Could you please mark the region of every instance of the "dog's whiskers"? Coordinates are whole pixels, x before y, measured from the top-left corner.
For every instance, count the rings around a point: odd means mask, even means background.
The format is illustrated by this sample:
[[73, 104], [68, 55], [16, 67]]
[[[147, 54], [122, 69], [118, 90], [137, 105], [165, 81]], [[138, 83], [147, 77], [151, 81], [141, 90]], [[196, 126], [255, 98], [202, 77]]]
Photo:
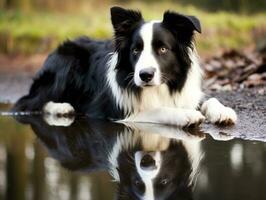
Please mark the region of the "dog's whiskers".
[[134, 87], [134, 82], [132, 78], [128, 83], [127, 86], [127, 88]]
[[130, 78], [133, 78], [134, 74], [134, 72], [132, 72], [128, 74], [125, 79], [126, 80]]
[[169, 79], [169, 78], [166, 74], [162, 73], [161, 74], [162, 80], [166, 82], [171, 82], [173, 80]]

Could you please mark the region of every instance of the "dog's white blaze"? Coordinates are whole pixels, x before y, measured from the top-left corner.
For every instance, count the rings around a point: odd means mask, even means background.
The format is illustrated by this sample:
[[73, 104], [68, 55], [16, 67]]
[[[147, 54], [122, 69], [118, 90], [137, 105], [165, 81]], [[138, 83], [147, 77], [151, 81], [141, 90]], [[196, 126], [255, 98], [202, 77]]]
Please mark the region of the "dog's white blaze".
[[156, 178], [156, 177], [160, 170], [161, 164], [161, 155], [159, 151], [156, 151], [154, 158], [157, 168], [153, 170], [145, 170], [141, 169], [140, 164], [142, 156], [143, 155], [139, 152], [136, 152], [135, 155], [135, 163], [137, 170], [137, 171], [143, 182], [145, 186], [145, 190], [144, 194], [142, 198], [144, 200], [153, 200], [155, 199], [154, 196], [153, 179]]
[[156, 23], [159, 21], [152, 21], [147, 23], [146, 23], [141, 27], [140, 31], [140, 35], [143, 41], [143, 49], [139, 58], [136, 64], [135, 69], [134, 77], [134, 81], [136, 85], [140, 86], [142, 85], [142, 81], [139, 76], [139, 72], [143, 69], [148, 68], [154, 68], [156, 69], [153, 80], [150, 82], [155, 85], [160, 85], [160, 68], [158, 63], [153, 53], [152, 43], [153, 37], [153, 27], [154, 23]]

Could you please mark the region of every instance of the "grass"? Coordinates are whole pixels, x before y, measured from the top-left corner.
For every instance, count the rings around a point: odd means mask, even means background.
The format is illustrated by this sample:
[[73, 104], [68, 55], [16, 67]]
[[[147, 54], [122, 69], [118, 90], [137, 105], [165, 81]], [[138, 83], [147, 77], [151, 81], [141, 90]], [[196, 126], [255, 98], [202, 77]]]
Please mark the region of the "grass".
[[[68, 12], [32, 11], [25, 13], [17, 11], [8, 11], [0, 10], [0, 52], [5, 53], [20, 53], [24, 54], [41, 53], [49, 51], [65, 39], [72, 39], [81, 35], [87, 35], [96, 38], [107, 38], [112, 36], [112, 30], [109, 13], [109, 6], [92, 6], [87, 3]], [[161, 2], [148, 4], [140, 2], [134, 2], [123, 6], [130, 8], [141, 9], [146, 20], [153, 19], [161, 19], [164, 11], [169, 9], [188, 14], [198, 16], [202, 24], [203, 34], [197, 36], [197, 44], [200, 52], [210, 54], [220, 49], [233, 48], [240, 49], [255, 44], [257, 36], [253, 33], [262, 32], [265, 37], [266, 30], [266, 13], [252, 14], [254, 15], [225, 12], [219, 12], [213, 13], [204, 11], [191, 6], [184, 6], [172, 2], [160, 3]]]

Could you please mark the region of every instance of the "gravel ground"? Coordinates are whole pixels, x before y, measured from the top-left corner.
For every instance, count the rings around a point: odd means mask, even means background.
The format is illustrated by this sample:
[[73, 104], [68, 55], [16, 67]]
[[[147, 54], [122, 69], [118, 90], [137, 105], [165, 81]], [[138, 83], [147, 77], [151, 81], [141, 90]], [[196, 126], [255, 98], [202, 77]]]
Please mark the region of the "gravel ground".
[[0, 71], [0, 102], [3, 103], [14, 103], [23, 95], [27, 94], [27, 93], [32, 82], [32, 78], [30, 74], [26, 73], [12, 74], [3, 72], [1, 73]]
[[[265, 92], [260, 92], [266, 89], [264, 88], [248, 88], [250, 89], [245, 89], [237, 91], [223, 92], [212, 92], [207, 96], [212, 96], [218, 98], [224, 105], [232, 107], [236, 111], [238, 115], [238, 121], [236, 125], [228, 128], [214, 126], [209, 124], [203, 124], [203, 129], [210, 134], [218, 139], [230, 139], [230, 136], [226, 137], [227, 134], [235, 137], [244, 139], [255, 140], [266, 141], [266, 96]], [[217, 133], [223, 133], [224, 137], [218, 138], [222, 135]]]
[[[253, 140], [266, 141], [266, 99], [265, 88], [253, 88], [249, 89], [245, 89], [237, 91], [223, 92], [207, 92], [207, 96], [211, 97], [215, 97], [219, 99], [223, 104], [231, 107], [235, 109], [238, 115], [238, 121], [236, 125], [231, 127], [219, 127], [206, 123], [202, 124], [202, 129], [216, 139], [221, 140], [228, 140], [233, 138], [240, 138], [244, 139]], [[31, 75], [26, 73], [14, 74], [4, 73], [0, 73], [0, 103], [13, 103], [21, 96], [28, 92], [29, 86], [32, 81]]]

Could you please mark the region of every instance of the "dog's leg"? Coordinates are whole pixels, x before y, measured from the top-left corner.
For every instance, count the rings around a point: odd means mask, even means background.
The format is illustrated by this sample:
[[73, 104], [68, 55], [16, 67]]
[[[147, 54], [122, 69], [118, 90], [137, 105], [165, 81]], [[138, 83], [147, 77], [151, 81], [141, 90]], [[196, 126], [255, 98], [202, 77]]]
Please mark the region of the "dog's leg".
[[205, 117], [198, 111], [190, 109], [169, 108], [165, 107], [166, 108], [160, 108], [147, 111], [138, 113], [131, 116], [121, 121], [136, 122], [157, 123], [161, 124], [174, 125], [184, 127], [192, 125], [199, 124], [204, 121]]
[[53, 126], [69, 126], [72, 124], [74, 120], [74, 115], [73, 117], [74, 112], [74, 108], [68, 103], [61, 103], [49, 102], [45, 104], [43, 108], [44, 115], [44, 119], [48, 125]]
[[231, 124], [235, 124], [237, 120], [237, 116], [235, 112], [232, 108], [228, 107], [227, 107], [222, 104], [215, 98], [210, 98], [210, 99], [204, 102], [201, 107], [201, 111], [205, 116], [211, 123], [222, 124], [226, 124], [224, 125]]

